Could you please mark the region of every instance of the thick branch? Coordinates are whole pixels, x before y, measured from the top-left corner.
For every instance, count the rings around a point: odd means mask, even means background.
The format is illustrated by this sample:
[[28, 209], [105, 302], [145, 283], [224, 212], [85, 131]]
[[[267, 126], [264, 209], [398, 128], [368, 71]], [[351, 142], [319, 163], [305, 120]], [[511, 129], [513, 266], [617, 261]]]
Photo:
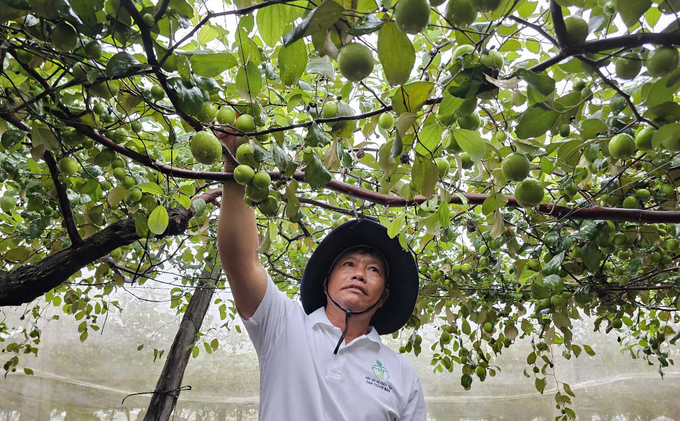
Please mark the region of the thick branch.
[[[57, 192], [58, 200], [61, 212], [65, 222], [67, 231], [73, 245], [77, 247], [83, 242], [77, 230], [67, 193], [65, 188], [58, 177], [59, 173], [56, 163], [52, 155], [49, 151], [45, 151], [43, 157], [48, 167]], [[0, 116], [18, 128], [28, 133], [29, 138], [31, 135], [31, 128], [13, 114], [0, 115]]]
[[[32, 301], [64, 282], [74, 273], [118, 248], [132, 243], [141, 238], [137, 235], [134, 217], [130, 217], [124, 220], [116, 222], [99, 232], [83, 240], [77, 249], [72, 246], [58, 251], [48, 256], [35, 264], [27, 264], [14, 269], [0, 281], [0, 307], [18, 305]], [[181, 208], [168, 209], [169, 223], [165, 232], [156, 238], [183, 234], [186, 230], [189, 222], [195, 212]], [[221, 194], [221, 190], [217, 189], [198, 196], [208, 202], [214, 200], [215, 196]]]
[[[565, 218], [585, 220], [601, 220], [626, 221], [640, 223], [680, 223], [680, 211], [656, 211], [599, 207], [573, 208], [551, 204], [543, 204], [538, 207], [539, 212], [559, 218]], [[154, 169], [166, 175], [181, 178], [219, 181], [223, 182], [233, 180], [233, 173], [227, 172], [194, 171], [177, 168], [155, 161], [124, 146], [115, 143], [90, 127], [78, 122], [68, 121], [67, 123], [92, 139], [105, 146], [131, 158], [141, 164]], [[332, 179], [324, 188], [388, 207], [403, 207], [422, 203], [426, 199], [420, 195], [410, 202], [398, 196], [379, 193], [363, 188]], [[470, 204], [481, 204], [490, 196], [485, 194], [463, 193]], [[305, 173], [298, 170], [292, 177], [301, 182], [306, 182]], [[268, 171], [273, 181], [280, 180], [282, 176], [279, 171]], [[520, 207], [516, 202], [513, 196], [509, 196], [508, 207]], [[459, 198], [455, 194], [452, 200], [456, 203], [461, 203]]]
[[178, 99], [174, 92], [167, 86], [167, 77], [163, 72], [156, 57], [150, 29], [144, 22], [141, 14], [137, 9], [132, 0], [122, 0], [122, 4], [136, 23], [140, 31], [142, 37], [142, 41], [148, 63], [152, 66], [160, 84], [166, 93], [174, 108], [176, 113], [197, 131], [203, 130], [203, 125], [197, 119], [183, 112], [179, 105]]
[[555, 0], [550, 0], [550, 10], [554, 29], [558, 44], [562, 48], [566, 47], [570, 44], [567, 33], [566, 26], [564, 20], [561, 6], [557, 4]]
[[155, 21], [157, 21], [162, 18], [164, 14], [167, 9], [170, 0], [162, 0], [162, 2], [158, 4], [160, 5], [156, 11], [153, 16]]
[[575, 53], [591, 53], [622, 48], [630, 49], [639, 47], [645, 44], [668, 45], [680, 45], [680, 30], [668, 33], [640, 33], [596, 40], [587, 41], [580, 45], [574, 46]]
[[[52, 155], [48, 150], [42, 155], [48, 167], [56, 189], [60, 208], [70, 240], [76, 249], [83, 241], [78, 232], [75, 223], [72, 211], [65, 187], [64, 187], [58, 177], [58, 170], [57, 165]], [[30, 131], [30, 127], [22, 127], [22, 130]]]

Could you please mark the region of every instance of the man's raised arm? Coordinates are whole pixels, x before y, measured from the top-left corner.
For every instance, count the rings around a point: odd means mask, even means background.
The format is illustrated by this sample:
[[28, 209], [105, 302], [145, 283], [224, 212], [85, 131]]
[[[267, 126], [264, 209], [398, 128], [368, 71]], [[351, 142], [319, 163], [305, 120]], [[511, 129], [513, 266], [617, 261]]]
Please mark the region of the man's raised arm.
[[[223, 269], [226, 274], [239, 313], [246, 320], [252, 317], [263, 298], [267, 287], [267, 275], [259, 260], [256, 250], [259, 245], [259, 241], [254, 210], [246, 205], [243, 200], [244, 192], [244, 187], [232, 181], [224, 183], [218, 227], [218, 249]], [[220, 139], [234, 154], [239, 144], [244, 143], [241, 137], [220, 135]], [[225, 171], [232, 171], [233, 167], [227, 162], [225, 166]]]

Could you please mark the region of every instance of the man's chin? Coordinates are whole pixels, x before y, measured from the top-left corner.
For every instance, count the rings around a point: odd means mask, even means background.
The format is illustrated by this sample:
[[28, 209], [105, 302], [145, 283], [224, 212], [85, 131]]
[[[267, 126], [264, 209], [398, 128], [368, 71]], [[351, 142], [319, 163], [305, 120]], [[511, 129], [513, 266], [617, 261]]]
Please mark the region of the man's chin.
[[344, 292], [339, 299], [335, 299], [343, 308], [354, 312], [364, 311], [371, 304], [366, 304], [364, 296], [359, 296], [359, 294], [355, 292], [351, 292], [343, 291]]

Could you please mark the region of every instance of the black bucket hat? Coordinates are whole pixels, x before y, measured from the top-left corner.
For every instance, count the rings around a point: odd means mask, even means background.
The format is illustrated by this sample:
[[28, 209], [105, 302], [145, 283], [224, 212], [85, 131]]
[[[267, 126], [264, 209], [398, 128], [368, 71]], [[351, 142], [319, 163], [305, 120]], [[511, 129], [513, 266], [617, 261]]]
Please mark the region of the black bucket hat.
[[302, 304], [306, 313], [310, 314], [327, 303], [327, 298], [324, 291], [324, 282], [338, 256], [345, 251], [356, 246], [366, 246], [374, 248], [382, 253], [388, 265], [388, 279], [389, 295], [387, 301], [373, 316], [370, 323], [381, 335], [395, 332], [405, 325], [414, 309], [418, 294], [419, 284], [417, 265], [411, 253], [402, 248], [397, 238], [390, 238], [385, 227], [373, 221], [362, 219], [347, 222], [334, 229], [321, 241], [307, 263], [301, 282], [300, 292]]

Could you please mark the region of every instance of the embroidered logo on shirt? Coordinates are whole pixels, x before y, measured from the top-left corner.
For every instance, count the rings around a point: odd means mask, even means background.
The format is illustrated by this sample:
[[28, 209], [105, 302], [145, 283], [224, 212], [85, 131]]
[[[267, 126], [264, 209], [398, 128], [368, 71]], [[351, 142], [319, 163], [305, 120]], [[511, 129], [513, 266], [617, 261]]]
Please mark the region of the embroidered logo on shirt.
[[382, 380], [388, 380], [390, 377], [388, 370], [385, 368], [379, 360], [376, 360], [376, 364], [372, 366], [372, 371], [374, 375], [378, 378]]

